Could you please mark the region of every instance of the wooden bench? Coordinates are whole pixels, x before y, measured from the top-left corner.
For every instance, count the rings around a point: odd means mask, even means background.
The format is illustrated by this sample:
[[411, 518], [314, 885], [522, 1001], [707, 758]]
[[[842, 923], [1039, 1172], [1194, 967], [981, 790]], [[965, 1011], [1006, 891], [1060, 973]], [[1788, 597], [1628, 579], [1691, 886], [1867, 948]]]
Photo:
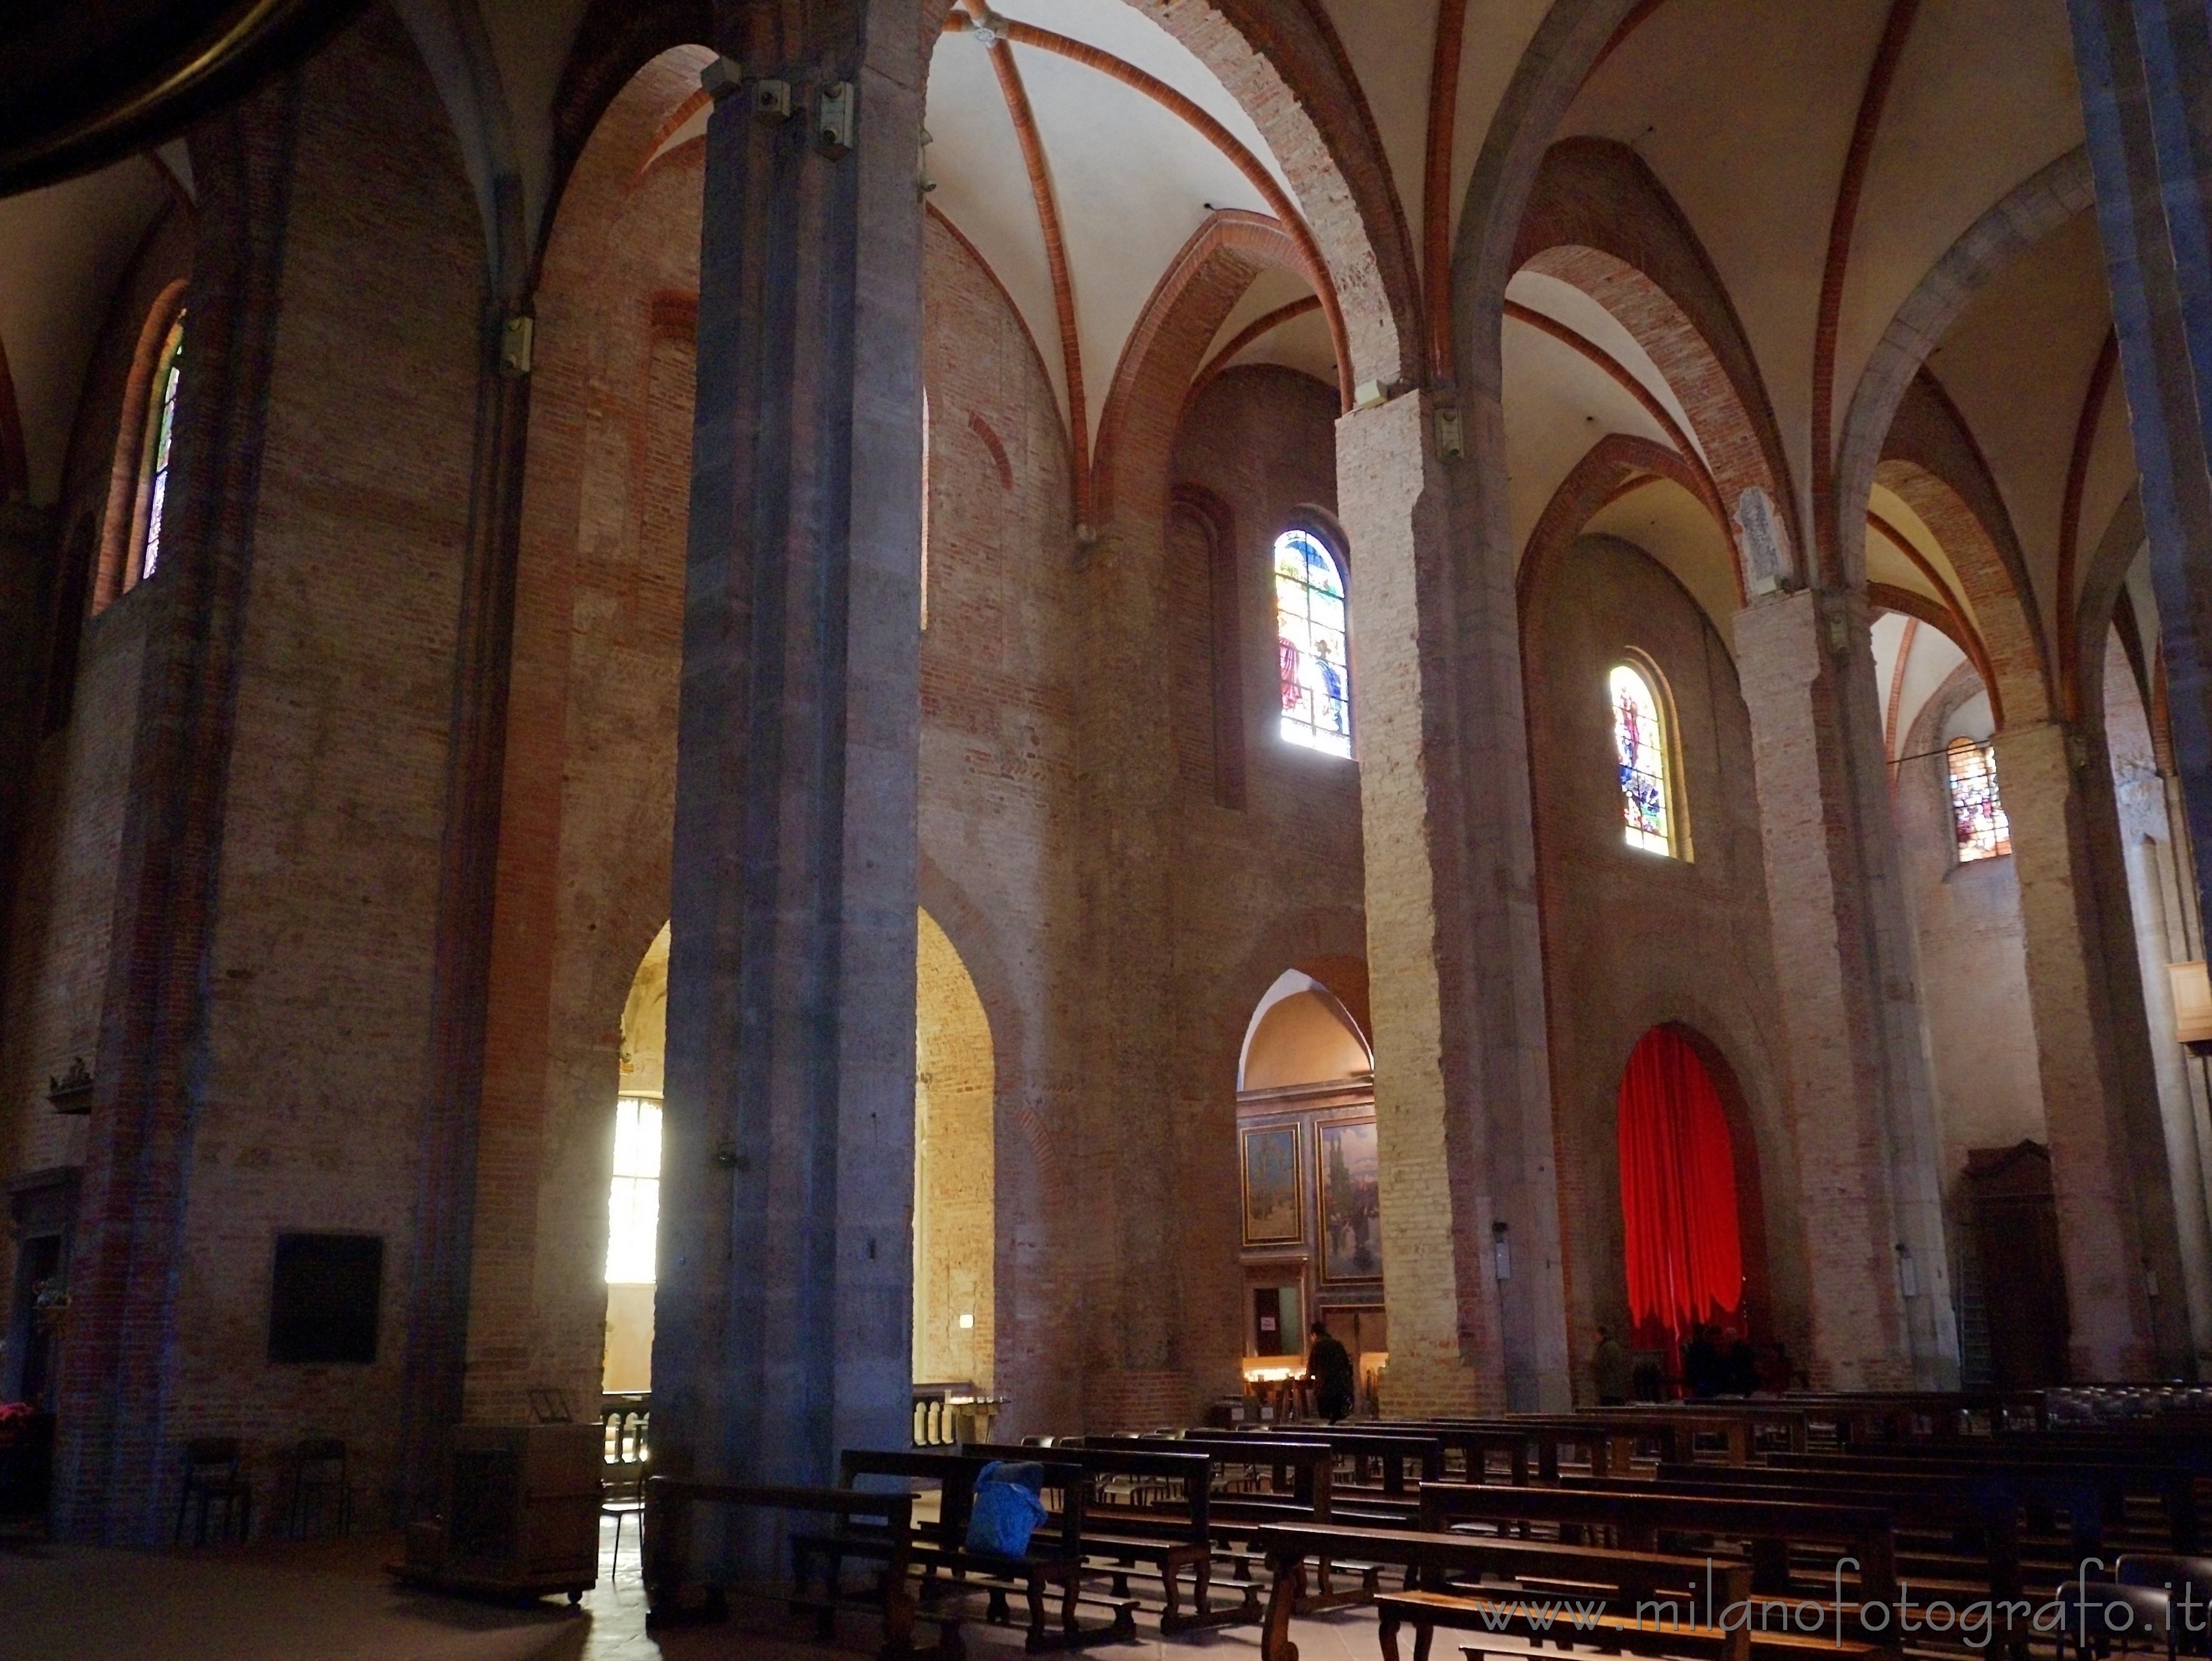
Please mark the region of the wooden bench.
[[[689, 1620], [725, 1621], [728, 1613], [726, 1590], [720, 1585], [702, 1586], [686, 1579], [693, 1507], [704, 1504], [833, 1516], [842, 1524], [865, 1520], [871, 1524], [882, 1570], [872, 1596], [848, 1596], [834, 1580], [820, 1598], [808, 1596], [803, 1575], [787, 1602], [794, 1612], [814, 1611], [820, 1639], [834, 1638], [836, 1613], [843, 1609], [874, 1614], [882, 1623], [883, 1641], [877, 1653], [886, 1661], [927, 1656], [953, 1661], [962, 1655], [957, 1616], [920, 1610], [907, 1579], [914, 1534], [911, 1495], [801, 1487], [743, 1484], [675, 1475], [655, 1475], [646, 1479], [643, 1565], [649, 1628]], [[932, 1649], [916, 1651], [913, 1640], [917, 1619], [929, 1620], [939, 1630], [939, 1644]]]
[[[1748, 1543], [1753, 1592], [1778, 1594], [1792, 1590], [1792, 1548], [1833, 1548], [1832, 1561], [1853, 1560], [1859, 1599], [1893, 1602], [1898, 1591], [1891, 1515], [1885, 1507], [1831, 1501], [1698, 1496], [1634, 1489], [1571, 1489], [1435, 1483], [1422, 1488], [1422, 1530], [1446, 1533], [1461, 1523], [1485, 1523], [1504, 1526], [1537, 1523], [1559, 1526], [1564, 1544], [1607, 1544], [1639, 1553], [1680, 1550], [1680, 1539], [1738, 1538]], [[1615, 1536], [1608, 1542], [1588, 1537], [1602, 1532]]]
[[[1211, 1603], [1214, 1543], [1210, 1517], [1214, 1460], [1206, 1452], [1079, 1442], [1058, 1444], [1050, 1448], [969, 1445], [969, 1456], [1008, 1460], [1045, 1458], [1076, 1465], [1092, 1481], [1086, 1501], [1083, 1547], [1087, 1559], [1106, 1559], [1117, 1567], [1107, 1572], [1113, 1594], [1127, 1597], [1129, 1572], [1139, 1561], [1150, 1565], [1161, 1580], [1164, 1603], [1159, 1628], [1164, 1635], [1258, 1621], [1261, 1614], [1255, 1583], [1246, 1583], [1237, 1606], [1216, 1610]], [[1126, 1500], [1115, 1500], [1109, 1485], [1122, 1478], [1172, 1497], [1153, 1500], [1140, 1488]], [[1190, 1609], [1182, 1608], [1182, 1579], [1190, 1577]]]
[[[1259, 1530], [1272, 1523], [1300, 1522], [1384, 1527], [1408, 1525], [1419, 1513], [1413, 1501], [1340, 1507], [1334, 1498], [1335, 1450], [1326, 1444], [1273, 1435], [1225, 1434], [1169, 1439], [1133, 1439], [1120, 1445], [1208, 1452], [1214, 1457], [1217, 1490], [1208, 1506], [1209, 1526], [1218, 1553], [1228, 1552], [1240, 1579], [1265, 1558], [1257, 1544]], [[1370, 1601], [1377, 1587], [1373, 1566], [1351, 1566], [1354, 1584], [1337, 1585], [1338, 1565], [1325, 1558], [1317, 1561], [1313, 1590], [1304, 1594], [1297, 1613], [1304, 1616]], [[1267, 1485], [1264, 1492], [1223, 1494], [1220, 1485], [1239, 1468], [1253, 1470]]]
[[[1397, 1629], [1408, 1621], [1415, 1627], [1415, 1661], [1425, 1661], [1433, 1632], [1438, 1626], [1565, 1642], [1577, 1619], [1589, 1619], [1592, 1647], [1612, 1646], [1653, 1654], [1708, 1653], [1716, 1661], [1750, 1661], [1748, 1628], [1723, 1632], [1694, 1618], [1700, 1605], [1726, 1611], [1749, 1597], [1750, 1571], [1741, 1564], [1710, 1564], [1704, 1559], [1424, 1531], [1347, 1529], [1285, 1523], [1263, 1530], [1261, 1540], [1275, 1577], [1263, 1632], [1261, 1661], [1297, 1661], [1290, 1630], [1307, 1558], [1352, 1555], [1407, 1569], [1407, 1589], [1377, 1595], [1382, 1651], [1388, 1661], [1398, 1661]], [[1516, 1583], [1503, 1611], [1494, 1597], [1454, 1584], [1483, 1576]], [[1678, 1625], [1644, 1631], [1641, 1615], [1664, 1604], [1674, 1609]], [[1559, 1609], [1566, 1631], [1543, 1615], [1546, 1609]], [[1645, 1606], [1632, 1614], [1623, 1603]]]
[[1350, 1484], [1339, 1478], [1334, 1488], [1339, 1499], [1369, 1491], [1389, 1500], [1405, 1499], [1419, 1483], [1444, 1477], [1444, 1446], [1438, 1434], [1425, 1429], [1370, 1428], [1301, 1425], [1249, 1430], [1243, 1434], [1322, 1443], [1352, 1464]]
[[[1022, 1594], [1028, 1611], [1026, 1646], [1031, 1652], [1080, 1647], [1133, 1636], [1133, 1603], [1109, 1605], [1109, 1624], [1085, 1628], [1078, 1618], [1083, 1595], [1085, 1476], [1076, 1464], [1040, 1458], [1045, 1491], [1058, 1497], [1059, 1527], [1039, 1530], [1020, 1559], [971, 1551], [965, 1543], [976, 1480], [987, 1462], [961, 1454], [918, 1451], [848, 1451], [840, 1455], [838, 1489], [854, 1490], [865, 1480], [935, 1484], [939, 1514], [915, 1529], [906, 1557], [921, 1578], [916, 1597], [926, 1615], [941, 1607], [945, 1600], [981, 1592], [988, 1598], [986, 1618], [999, 1624], [1009, 1621], [1009, 1596]], [[793, 1536], [794, 1576], [804, 1588], [816, 1559], [825, 1563], [827, 1583], [836, 1585], [844, 1558], [881, 1559], [885, 1545], [872, 1530], [842, 1523], [831, 1533]], [[1055, 1630], [1046, 1616], [1048, 1595], [1057, 1593], [1059, 1621]]]

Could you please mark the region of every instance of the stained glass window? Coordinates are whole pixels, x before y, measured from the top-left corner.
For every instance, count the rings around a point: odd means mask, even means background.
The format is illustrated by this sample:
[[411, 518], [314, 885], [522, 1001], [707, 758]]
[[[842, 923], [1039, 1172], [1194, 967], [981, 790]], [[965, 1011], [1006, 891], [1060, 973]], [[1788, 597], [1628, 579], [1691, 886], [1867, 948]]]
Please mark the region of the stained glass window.
[[1291, 530], [1276, 538], [1273, 565], [1279, 627], [1279, 681], [1282, 703], [1281, 735], [1290, 742], [1340, 757], [1351, 757], [1350, 684], [1345, 592], [1336, 558], [1316, 538], [1302, 530]]
[[610, 1229], [605, 1280], [611, 1284], [651, 1284], [656, 1281], [656, 1245], [660, 1162], [661, 1104], [654, 1100], [623, 1097], [617, 1103], [613, 1169], [610, 1200]]
[[155, 384], [158, 395], [149, 431], [146, 534], [137, 574], [141, 580], [154, 575], [160, 557], [176, 400], [180, 380], [183, 321], [181, 314], [171, 331]]
[[1963, 737], [1953, 739], [1948, 749], [1948, 781], [1960, 856], [1961, 862], [2010, 854], [2008, 822], [1999, 794], [1993, 745]]
[[1626, 839], [1631, 846], [1665, 855], [1674, 853], [1666, 739], [1659, 703], [1649, 681], [1634, 667], [1624, 663], [1612, 672], [1610, 684]]

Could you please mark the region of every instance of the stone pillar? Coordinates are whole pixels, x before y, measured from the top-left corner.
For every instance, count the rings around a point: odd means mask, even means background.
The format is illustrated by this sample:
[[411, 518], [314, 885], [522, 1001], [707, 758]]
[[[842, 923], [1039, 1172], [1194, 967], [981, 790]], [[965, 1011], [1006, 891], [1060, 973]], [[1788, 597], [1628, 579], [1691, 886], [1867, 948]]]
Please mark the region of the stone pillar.
[[1997, 781], [2010, 827], [2070, 1318], [2069, 1368], [2076, 1381], [2166, 1376], [2189, 1365], [2192, 1352], [2166, 1139], [2135, 952], [2127, 879], [2104, 746], [2053, 721], [2008, 727], [1996, 738]]
[[2212, 110], [2202, 94], [2212, 80], [2212, 17], [2192, 0], [2069, 0], [2089, 151], [2157, 600], [2174, 747], [2201, 897], [2212, 855], [2212, 224], [2205, 190], [2212, 173]]
[[[756, 58], [709, 67], [718, 101], [708, 127], [694, 450], [678, 743], [661, 1227], [654, 1356], [656, 1454], [744, 1481], [832, 1481], [838, 1449], [908, 1445], [915, 1007], [922, 219], [918, 179], [924, 33], [912, 3], [809, 6], [803, 25], [753, 17]], [[763, 78], [787, 85], [791, 117], [763, 120], [752, 112]], [[850, 147], [822, 139], [825, 100], [850, 96]]]
[[[1340, 418], [1338, 428], [1340, 514], [1352, 544], [1355, 727], [1361, 778], [1390, 1359], [1385, 1389], [1393, 1414], [1562, 1408], [1570, 1403], [1564, 1289], [1513, 558], [1502, 530], [1486, 536], [1474, 521], [1482, 505], [1455, 487], [1428, 441], [1435, 411], [1426, 395], [1409, 394]], [[1510, 1274], [1498, 1278], [1501, 1227]]]
[[1941, 1208], [1940, 1160], [1887, 790], [1867, 611], [1863, 595], [1800, 591], [1771, 595], [1736, 614], [1735, 641], [1741, 686], [1751, 721], [1809, 1273], [1814, 1383], [1843, 1389], [1955, 1388], [1958, 1356]]

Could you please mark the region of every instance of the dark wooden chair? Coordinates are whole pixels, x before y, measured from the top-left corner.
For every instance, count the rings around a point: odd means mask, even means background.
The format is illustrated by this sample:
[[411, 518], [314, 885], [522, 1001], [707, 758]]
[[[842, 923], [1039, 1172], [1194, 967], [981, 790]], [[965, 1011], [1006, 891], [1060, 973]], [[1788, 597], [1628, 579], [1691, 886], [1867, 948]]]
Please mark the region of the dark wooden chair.
[[284, 1524], [287, 1536], [296, 1539], [328, 1532], [333, 1523], [339, 1537], [350, 1535], [350, 1483], [348, 1444], [337, 1438], [312, 1438], [300, 1440], [293, 1452], [290, 1493]]
[[221, 1539], [228, 1539], [235, 1518], [239, 1540], [250, 1539], [252, 1494], [252, 1483], [241, 1474], [242, 1450], [236, 1438], [199, 1438], [188, 1440], [185, 1445], [185, 1471], [173, 1543], [181, 1543], [186, 1514], [197, 1505], [195, 1545], [205, 1545], [210, 1510], [218, 1505], [222, 1507]]
[[624, 1520], [635, 1518], [642, 1549], [645, 1506], [644, 1484], [649, 1471], [649, 1408], [642, 1397], [610, 1395], [603, 1398], [601, 1413], [604, 1437], [601, 1517], [613, 1517], [616, 1527], [609, 1573], [617, 1571]]

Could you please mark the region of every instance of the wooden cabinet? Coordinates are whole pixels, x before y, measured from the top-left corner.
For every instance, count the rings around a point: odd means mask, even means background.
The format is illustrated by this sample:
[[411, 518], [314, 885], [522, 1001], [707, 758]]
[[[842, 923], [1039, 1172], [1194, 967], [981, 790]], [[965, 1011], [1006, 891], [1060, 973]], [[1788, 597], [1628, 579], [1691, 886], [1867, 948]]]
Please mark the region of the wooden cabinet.
[[441, 1521], [410, 1530], [403, 1578], [451, 1589], [524, 1597], [567, 1591], [574, 1602], [597, 1581], [604, 1430], [595, 1422], [520, 1427], [463, 1425], [452, 1431], [445, 1510]]

